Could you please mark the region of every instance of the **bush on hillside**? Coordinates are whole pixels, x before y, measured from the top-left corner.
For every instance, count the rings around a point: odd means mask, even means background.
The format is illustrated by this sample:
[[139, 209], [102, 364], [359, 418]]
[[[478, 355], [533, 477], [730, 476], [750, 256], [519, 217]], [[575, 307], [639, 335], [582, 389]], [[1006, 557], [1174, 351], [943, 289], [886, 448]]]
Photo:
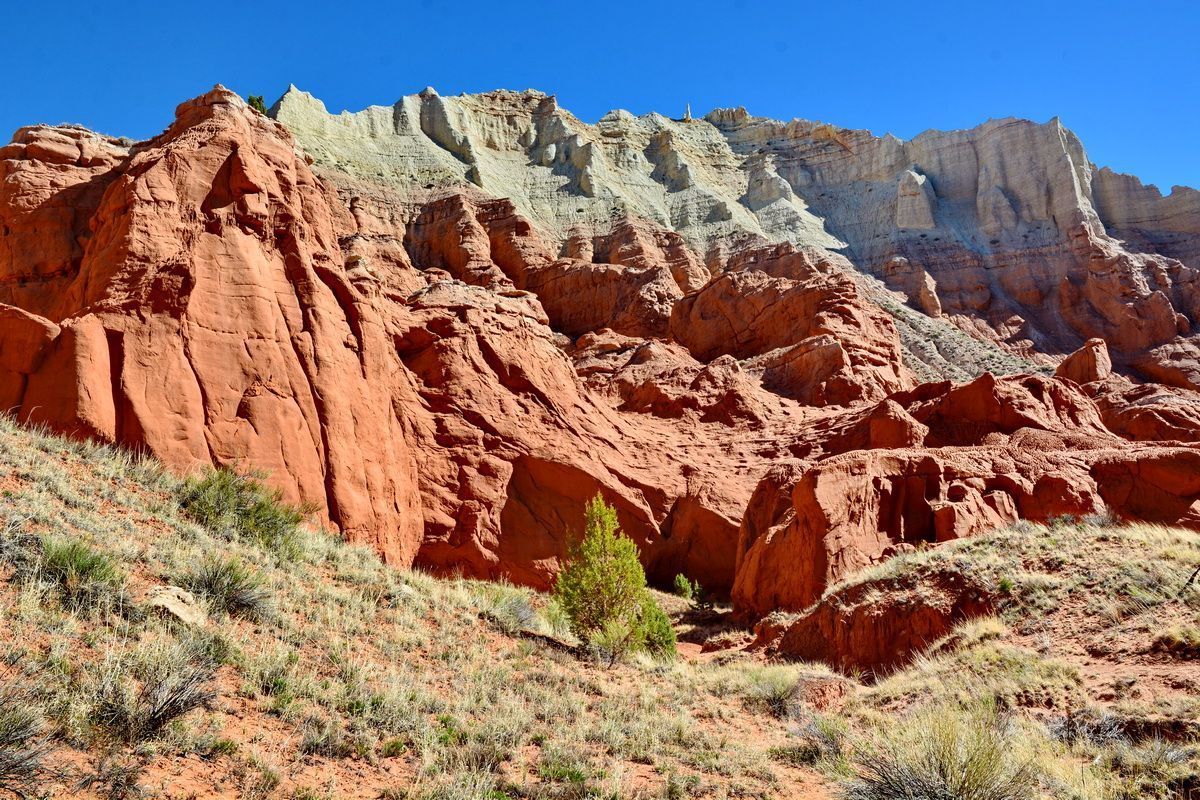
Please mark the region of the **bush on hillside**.
[[50, 581], [60, 593], [66, 607], [78, 611], [102, 602], [119, 594], [124, 581], [123, 575], [113, 559], [76, 539], [58, 536], [44, 536], [40, 541], [41, 552], [38, 567], [40, 575]]
[[249, 95], [247, 99], [248, 105], [255, 110], [264, 115], [267, 113], [267, 109], [263, 95]]
[[845, 786], [844, 797], [848, 800], [945, 800], [949, 798], [978, 798], [982, 800], [1026, 800], [1037, 795], [1039, 776], [1033, 765], [1019, 756], [1019, 732], [1016, 725], [993, 706], [983, 704], [975, 707], [944, 706], [929, 709], [912, 717], [908, 724], [890, 728], [875, 747], [866, 748], [858, 757], [858, 775]]
[[191, 518], [216, 534], [232, 540], [248, 540], [288, 560], [298, 558], [302, 550], [299, 526], [312, 511], [311, 507], [294, 506], [283, 501], [281, 492], [265, 485], [262, 474], [240, 475], [226, 469], [218, 469], [187, 480], [180, 491], [179, 500], [182, 509]]
[[29, 696], [9, 685], [2, 685], [0, 689], [0, 788], [19, 797], [24, 797], [41, 786], [47, 774], [45, 760], [51, 749], [42, 717], [35, 709]]
[[647, 592], [643, 602], [641, 617], [643, 632], [643, 648], [657, 659], [672, 660], [677, 654], [677, 641], [674, 629], [668, 616]]
[[251, 620], [262, 620], [270, 614], [270, 595], [264, 586], [262, 576], [235, 557], [227, 559], [209, 555], [196, 568], [181, 576], [178, 582], [184, 588], [204, 598], [212, 609]]
[[92, 712], [92, 721], [115, 741], [133, 745], [155, 738], [174, 720], [211, 701], [216, 695], [211, 683], [215, 673], [215, 665], [193, 647], [171, 643], [149, 643], [134, 654], [108, 658], [100, 667], [100, 673], [94, 689], [95, 700]]
[[673, 655], [675, 647], [675, 637], [669, 621], [647, 590], [645, 574], [638, 557], [637, 545], [620, 531], [615, 508], [608, 506], [599, 494], [587, 504], [585, 512], [585, 534], [571, 549], [567, 565], [557, 577], [555, 596], [570, 621], [571, 629], [576, 636], [603, 651], [612, 663], [631, 651], [643, 649], [655, 655]]

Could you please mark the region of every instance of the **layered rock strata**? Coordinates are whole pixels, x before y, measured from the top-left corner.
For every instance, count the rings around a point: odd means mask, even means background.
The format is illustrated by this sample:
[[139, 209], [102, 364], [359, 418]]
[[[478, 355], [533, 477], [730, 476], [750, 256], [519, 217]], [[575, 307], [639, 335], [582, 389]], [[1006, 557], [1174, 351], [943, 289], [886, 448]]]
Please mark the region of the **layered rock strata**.
[[[1007, 121], [906, 142], [806, 123], [775, 124], [732, 111], [684, 121], [616, 112], [586, 126], [537, 92], [442, 98], [430, 91], [354, 115], [329, 116], [313, 98], [291, 90], [266, 118], [221, 87], [181, 106], [162, 135], [137, 144], [70, 127], [25, 127], [0, 152], [0, 405], [29, 422], [150, 452], [182, 472], [209, 466], [264, 470], [289, 499], [313, 503], [321, 519], [397, 564], [549, 587], [591, 495], [604, 494], [639, 547], [651, 579], [665, 584], [681, 572], [732, 598], [745, 618], [812, 604], [829, 584], [903, 547], [962, 537], [1018, 520], [1099, 513], [1178, 524], [1200, 523], [1200, 396], [1193, 392], [1194, 206], [1186, 189], [1165, 197], [1088, 165], [1076, 140], [1060, 127]], [[998, 378], [999, 364], [1033, 371]]]

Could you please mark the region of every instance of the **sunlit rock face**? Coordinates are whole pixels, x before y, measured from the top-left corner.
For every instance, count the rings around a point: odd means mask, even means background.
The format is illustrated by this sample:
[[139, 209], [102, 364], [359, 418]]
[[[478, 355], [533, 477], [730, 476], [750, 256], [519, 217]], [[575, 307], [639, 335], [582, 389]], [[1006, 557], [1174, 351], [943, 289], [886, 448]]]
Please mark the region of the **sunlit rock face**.
[[1098, 512], [1183, 525], [1200, 522], [1200, 396], [1197, 387], [1198, 194], [1178, 187], [1170, 195], [1090, 165], [1078, 140], [1059, 124], [1001, 120], [967, 131], [926, 133], [908, 142], [801, 121], [779, 123], [728, 109], [695, 120], [612, 112], [593, 125], [580, 122], [544, 93], [503, 91], [444, 99], [430, 89], [389, 106], [333, 116], [314, 98], [293, 88], [264, 117], [222, 87], [181, 105], [162, 135], [138, 144], [67, 126], [22, 128], [0, 152], [0, 408], [60, 431], [149, 451], [181, 472], [209, 466], [264, 470], [289, 499], [313, 504], [318, 518], [398, 564], [549, 587], [595, 493], [612, 502], [655, 582], [686, 573], [751, 616], [807, 605], [832, 582], [905, 546], [967, 536], [1018, 520]]

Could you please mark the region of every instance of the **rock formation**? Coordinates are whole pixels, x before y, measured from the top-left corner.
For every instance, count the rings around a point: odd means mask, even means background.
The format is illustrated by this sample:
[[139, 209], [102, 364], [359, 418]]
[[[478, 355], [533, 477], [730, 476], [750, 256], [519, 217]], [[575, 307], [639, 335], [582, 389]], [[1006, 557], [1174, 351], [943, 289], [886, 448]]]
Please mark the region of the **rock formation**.
[[[333, 117], [313, 97], [291, 89], [265, 118], [221, 87], [180, 107], [162, 135], [137, 144], [70, 127], [24, 127], [0, 153], [0, 406], [31, 422], [148, 451], [183, 472], [210, 465], [264, 470], [289, 499], [314, 503], [321, 519], [397, 564], [549, 587], [588, 498], [603, 493], [642, 552], [651, 580], [666, 584], [680, 571], [733, 600], [745, 618], [811, 604], [833, 582], [902, 548], [970, 535], [1018, 520], [1098, 513], [1200, 525], [1200, 361], [1193, 326], [1200, 312], [1200, 213], [1192, 190], [1158, 191], [1088, 164], [1080, 143], [1059, 124], [997, 120], [970, 131], [924, 134], [909, 142], [805, 122], [778, 123], [727, 110], [685, 121], [615, 112], [588, 126], [536, 91], [443, 98], [430, 89], [387, 107]], [[846, 621], [820, 619], [811, 629], [828, 638]], [[929, 636], [954, 616], [928, 610]]]

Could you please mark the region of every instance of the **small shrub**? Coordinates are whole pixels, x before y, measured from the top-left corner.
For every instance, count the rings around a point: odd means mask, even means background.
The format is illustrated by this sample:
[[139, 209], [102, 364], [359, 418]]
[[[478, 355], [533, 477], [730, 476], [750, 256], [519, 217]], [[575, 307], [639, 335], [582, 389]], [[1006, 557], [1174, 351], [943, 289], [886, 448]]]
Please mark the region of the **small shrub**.
[[[811, 766], [822, 762], [840, 771], [846, 760], [845, 744], [848, 734], [848, 725], [842, 718], [817, 714], [807, 714], [802, 716], [790, 731], [795, 740], [785, 751], [791, 760], [786, 762], [795, 765]], [[773, 753], [772, 756], [778, 760], [786, 760]]]
[[537, 614], [526, 596], [519, 591], [503, 587], [494, 587], [491, 592], [482, 598], [484, 607], [481, 615], [501, 632], [512, 635], [532, 628], [537, 620]]
[[1173, 800], [1192, 796], [1185, 789], [1194, 790], [1200, 786], [1200, 764], [1196, 763], [1197, 753], [1196, 748], [1156, 738], [1134, 745], [1126, 745], [1119, 747], [1109, 755], [1109, 767], [1124, 780], [1120, 797], [1141, 800]]
[[692, 583], [683, 573], [676, 575], [673, 583], [674, 593], [678, 596], [686, 600], [692, 600], [694, 596], [694, 591]]
[[674, 659], [677, 654], [677, 637], [669, 618], [657, 603], [647, 594], [643, 604], [640, 623], [644, 632], [644, 648], [653, 657], [667, 660]]
[[748, 680], [744, 695], [748, 706], [765, 710], [777, 718], [786, 718], [791, 710], [797, 696], [799, 687], [795, 670], [785, 666], [771, 666], [750, 671], [747, 676]]
[[1079, 711], [1073, 711], [1054, 717], [1047, 721], [1046, 727], [1051, 737], [1068, 745], [1086, 743], [1101, 747], [1114, 747], [1125, 743], [1127, 738], [1123, 729], [1120, 718], [1111, 714], [1084, 709]]
[[249, 95], [247, 98], [247, 102], [250, 107], [261, 114], [266, 115], [267, 113], [267, 109], [263, 95]]
[[552, 750], [543, 752], [537, 768], [538, 775], [544, 780], [560, 783], [565, 783], [581, 785], [587, 783], [588, 777], [584, 763], [565, 752]]
[[400, 738], [393, 738], [384, 742], [381, 749], [381, 755], [385, 758], [394, 758], [402, 756], [408, 749], [408, 745], [406, 741]]
[[185, 482], [179, 494], [180, 506], [187, 515], [216, 534], [232, 540], [250, 541], [287, 560], [299, 559], [303, 549], [299, 526], [312, 511], [312, 507], [298, 507], [283, 502], [281, 491], [265, 486], [262, 474], [243, 476], [225, 469], [218, 469]]
[[302, 725], [302, 740], [300, 746], [301, 752], [308, 755], [318, 755], [333, 758], [345, 758], [354, 751], [354, 745], [347, 737], [342, 727], [337, 721], [324, 717], [309, 716]]
[[51, 749], [42, 717], [32, 704], [29, 695], [8, 686], [1, 686], [0, 691], [0, 788], [21, 797], [40, 786], [46, 777], [47, 770], [45, 760]]
[[143, 663], [133, 665], [128, 658], [109, 658], [102, 666], [102, 672], [97, 686], [93, 715], [95, 724], [119, 742], [134, 744], [154, 738], [171, 722], [213, 699], [216, 695], [209, 685], [215, 671], [212, 664], [195, 660], [194, 654], [179, 646], [153, 645], [141, 654]]
[[1026, 800], [1037, 795], [1039, 777], [1031, 764], [1017, 758], [1017, 731], [1012, 722], [988, 705], [971, 708], [944, 706], [930, 709], [909, 719], [907, 725], [895, 725], [883, 733], [882, 740], [858, 754], [857, 776], [846, 783], [843, 796], [849, 800], [946, 800], [951, 797], [966, 800]]
[[1158, 635], [1154, 641], [1154, 649], [1166, 651], [1184, 658], [1196, 659], [1200, 657], [1200, 629], [1193, 627], [1172, 627]]
[[459, 725], [457, 721], [452, 715], [442, 714], [437, 717], [438, 725], [436, 739], [440, 745], [452, 747], [461, 745], [466, 739], [466, 733]]
[[237, 753], [239, 746], [237, 742], [231, 739], [225, 738], [218, 738], [206, 744], [203, 750], [205, 758], [214, 758], [222, 756], [231, 756]]
[[91, 791], [106, 800], [124, 800], [143, 797], [144, 790], [140, 783], [145, 767], [144, 762], [132, 756], [116, 753], [108, 753], [101, 758], [94, 769], [79, 781], [78, 788]]
[[254, 682], [255, 688], [262, 694], [269, 697], [290, 699], [293, 695], [293, 684], [296, 666], [300, 660], [296, 651], [278, 651], [263, 658], [253, 669]]
[[571, 635], [571, 624], [570, 619], [561, 605], [556, 598], [551, 597], [540, 610], [540, 617], [546, 628], [551, 635], [561, 638]]
[[[585, 534], [572, 548], [567, 565], [559, 574], [555, 587], [555, 597], [570, 621], [572, 630], [577, 637], [588, 643], [612, 664], [629, 652], [647, 647], [652, 637], [654, 644], [650, 646], [662, 653], [673, 652], [673, 631], [669, 639], [661, 627], [671, 625], [647, 591], [645, 574], [638, 557], [637, 545], [620, 531], [615, 508], [608, 506], [598, 493], [587, 505]], [[654, 628], [650, 638], [647, 625]]]
[[270, 765], [257, 757], [251, 756], [238, 770], [237, 776], [242, 798], [267, 798], [272, 791], [278, 787], [282, 780], [277, 771]]
[[41, 540], [40, 574], [51, 581], [60, 593], [66, 606], [77, 611], [117, 595], [123, 583], [123, 577], [115, 562], [106, 555], [94, 550], [79, 540], [64, 537], [48, 536]]
[[238, 616], [253, 620], [260, 620], [269, 616], [270, 610], [269, 594], [263, 586], [263, 581], [259, 574], [236, 558], [223, 559], [209, 556], [196, 569], [180, 577], [179, 582], [182, 587], [204, 598], [212, 609], [234, 616]]

